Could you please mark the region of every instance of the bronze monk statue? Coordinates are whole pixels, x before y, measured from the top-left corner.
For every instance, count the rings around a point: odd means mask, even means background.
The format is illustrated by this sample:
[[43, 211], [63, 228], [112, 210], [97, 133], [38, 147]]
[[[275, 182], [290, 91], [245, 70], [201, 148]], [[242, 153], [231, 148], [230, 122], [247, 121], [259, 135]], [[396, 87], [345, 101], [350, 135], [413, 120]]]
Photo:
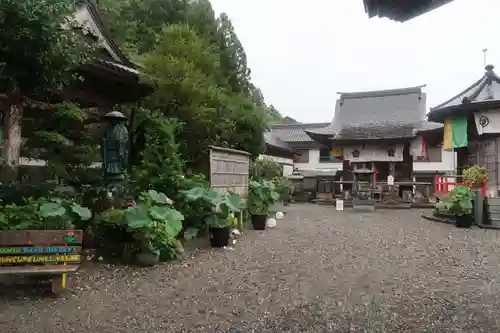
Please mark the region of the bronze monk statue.
[[108, 126], [106, 129], [103, 139], [103, 165], [104, 177], [108, 184], [119, 182], [125, 179], [125, 176], [128, 164], [129, 140], [129, 134], [126, 124], [127, 118], [120, 112], [114, 111], [105, 115], [104, 117], [108, 122]]

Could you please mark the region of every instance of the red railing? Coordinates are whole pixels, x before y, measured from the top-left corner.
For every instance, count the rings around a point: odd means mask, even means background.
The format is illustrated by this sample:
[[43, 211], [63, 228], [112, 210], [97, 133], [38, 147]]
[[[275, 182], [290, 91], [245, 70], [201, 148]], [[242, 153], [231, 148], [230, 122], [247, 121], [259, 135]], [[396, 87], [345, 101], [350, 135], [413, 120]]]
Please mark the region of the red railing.
[[[464, 181], [449, 181], [446, 179], [451, 178], [459, 179], [462, 176], [442, 176], [436, 175], [435, 178], [435, 193], [438, 194], [447, 194], [457, 186], [462, 185], [469, 186], [467, 187], [472, 188], [470, 184]], [[483, 183], [481, 187], [483, 196], [486, 196], [486, 183]]]

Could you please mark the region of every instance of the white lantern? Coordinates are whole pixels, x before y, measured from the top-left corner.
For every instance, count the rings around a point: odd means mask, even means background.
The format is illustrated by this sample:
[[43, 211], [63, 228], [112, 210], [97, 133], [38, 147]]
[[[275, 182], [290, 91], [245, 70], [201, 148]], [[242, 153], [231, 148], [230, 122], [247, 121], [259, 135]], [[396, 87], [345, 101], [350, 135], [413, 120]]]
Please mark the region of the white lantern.
[[275, 217], [276, 217], [277, 220], [279, 220], [283, 219], [284, 215], [283, 212], [277, 212]]
[[275, 227], [277, 222], [276, 219], [272, 218], [269, 218], [267, 221], [267, 225], [269, 228], [273, 228]]

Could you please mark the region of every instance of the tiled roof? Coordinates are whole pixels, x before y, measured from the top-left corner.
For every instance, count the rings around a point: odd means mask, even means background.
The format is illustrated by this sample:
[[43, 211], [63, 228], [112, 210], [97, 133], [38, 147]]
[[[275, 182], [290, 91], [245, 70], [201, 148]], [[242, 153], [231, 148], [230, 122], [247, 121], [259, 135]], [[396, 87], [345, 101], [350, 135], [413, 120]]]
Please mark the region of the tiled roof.
[[281, 149], [286, 150], [293, 153], [293, 149], [285, 142], [278, 138], [278, 136], [274, 133], [270, 132], [266, 132], [265, 134], [264, 132], [264, 138], [266, 145]]
[[486, 66], [484, 76], [479, 79], [466, 89], [450, 99], [432, 108], [428, 116], [430, 120], [442, 121], [446, 117], [452, 114], [455, 109], [474, 105], [478, 106], [484, 104], [500, 103], [500, 77], [493, 71], [494, 67], [493, 65]]
[[329, 136], [335, 140], [362, 140], [404, 138], [414, 137], [418, 131], [424, 131], [441, 125], [427, 123], [425, 119], [426, 105], [426, 94], [421, 91], [422, 86], [408, 88], [350, 93], [342, 93], [336, 104], [335, 114], [332, 123], [323, 128], [306, 130], [312, 137], [323, 136]]
[[271, 133], [275, 134], [281, 141], [288, 142], [314, 142], [305, 132], [307, 130], [319, 129], [325, 127], [329, 125], [329, 123], [311, 123], [309, 124], [286, 124], [276, 125], [271, 129]]

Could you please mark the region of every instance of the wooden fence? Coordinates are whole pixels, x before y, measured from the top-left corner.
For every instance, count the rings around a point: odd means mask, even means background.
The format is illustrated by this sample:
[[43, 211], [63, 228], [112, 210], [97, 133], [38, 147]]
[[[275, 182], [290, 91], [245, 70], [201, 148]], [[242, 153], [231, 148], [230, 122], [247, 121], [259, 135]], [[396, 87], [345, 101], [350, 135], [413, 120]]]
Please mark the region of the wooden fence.
[[[248, 194], [249, 182], [250, 155], [248, 152], [214, 146], [210, 146], [210, 184], [213, 189], [222, 194], [230, 192], [238, 195], [246, 201]], [[243, 212], [239, 216], [239, 224], [238, 229], [243, 230]]]
[[248, 194], [250, 158], [250, 154], [244, 151], [237, 150], [213, 146], [210, 146], [210, 186], [222, 194], [229, 192], [233, 192], [243, 198], [246, 198]]

